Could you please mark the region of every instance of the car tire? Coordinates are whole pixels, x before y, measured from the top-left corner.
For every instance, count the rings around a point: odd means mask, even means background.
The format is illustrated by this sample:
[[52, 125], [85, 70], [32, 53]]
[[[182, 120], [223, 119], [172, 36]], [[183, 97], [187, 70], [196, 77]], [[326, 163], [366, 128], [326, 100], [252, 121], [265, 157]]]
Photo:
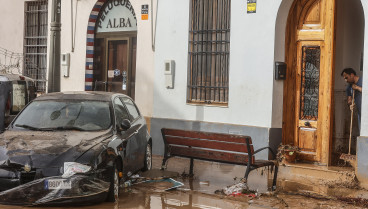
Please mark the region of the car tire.
[[144, 166], [142, 170], [143, 171], [151, 170], [152, 168], [152, 148], [150, 143], [148, 143], [146, 149], [144, 161]]
[[110, 181], [110, 185], [108, 194], [106, 202], [114, 202], [118, 201], [119, 195], [119, 185], [120, 181], [118, 172], [119, 172], [116, 166], [114, 164], [113, 171], [111, 174]]

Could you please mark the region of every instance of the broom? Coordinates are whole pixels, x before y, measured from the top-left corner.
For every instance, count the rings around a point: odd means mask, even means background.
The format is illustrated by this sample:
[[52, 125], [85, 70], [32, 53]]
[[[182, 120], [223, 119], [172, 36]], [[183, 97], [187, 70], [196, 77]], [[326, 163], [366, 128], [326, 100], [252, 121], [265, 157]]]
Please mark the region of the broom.
[[[348, 162], [352, 165], [353, 165], [351, 161], [353, 161], [357, 158], [356, 157], [355, 155], [351, 155], [351, 142], [352, 136], [353, 120], [353, 113], [354, 109], [351, 109], [351, 118], [350, 125], [349, 142], [349, 147], [348, 154], [343, 153], [340, 157], [340, 159], [345, 160], [343, 161]], [[354, 101], [355, 92], [353, 89], [352, 98], [352, 104], [353, 106], [355, 102]]]

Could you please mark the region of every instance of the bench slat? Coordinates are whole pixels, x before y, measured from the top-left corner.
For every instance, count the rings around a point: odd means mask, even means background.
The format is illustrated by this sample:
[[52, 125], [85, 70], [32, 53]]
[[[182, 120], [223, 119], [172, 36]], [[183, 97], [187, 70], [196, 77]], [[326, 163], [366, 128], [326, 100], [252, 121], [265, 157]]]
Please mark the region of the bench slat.
[[228, 143], [220, 141], [211, 141], [195, 139], [181, 137], [167, 136], [166, 135], [166, 140], [168, 144], [180, 145], [204, 148], [221, 150], [232, 151], [237, 152], [248, 153], [248, 151], [245, 143]]
[[252, 144], [252, 140], [249, 136], [245, 136], [228, 134], [214, 133], [207, 132], [191, 131], [186, 130], [168, 129], [163, 128], [162, 131], [165, 136], [169, 135], [174, 136], [179, 136], [191, 138], [195, 138], [211, 140], [217, 141], [232, 142], [242, 143], [246, 143], [246, 138], [250, 138], [249, 139], [250, 144]]
[[[245, 155], [233, 153], [229, 153], [216, 151], [199, 149], [197, 148], [181, 147], [173, 146], [169, 146], [169, 150], [170, 156], [179, 156], [186, 157], [190, 156], [194, 158], [208, 160], [213, 161], [224, 162], [243, 165], [247, 165], [248, 159], [248, 155]], [[252, 162], [250, 163], [254, 163], [254, 156], [252, 158]]]

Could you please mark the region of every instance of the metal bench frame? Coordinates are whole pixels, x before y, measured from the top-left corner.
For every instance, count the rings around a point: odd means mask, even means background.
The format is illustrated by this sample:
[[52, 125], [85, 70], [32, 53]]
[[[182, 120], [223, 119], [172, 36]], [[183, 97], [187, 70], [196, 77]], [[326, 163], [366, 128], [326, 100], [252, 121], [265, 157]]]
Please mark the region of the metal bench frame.
[[177, 156], [180, 157], [190, 158], [190, 175], [193, 175], [194, 159], [217, 162], [240, 165], [245, 165], [247, 166], [244, 177], [247, 181], [250, 172], [258, 168], [268, 166], [275, 166], [272, 190], [276, 189], [276, 184], [278, 169], [278, 165], [277, 160], [255, 160], [255, 154], [261, 151], [268, 149], [272, 155], [274, 159], [276, 159], [276, 153], [269, 147], [264, 147], [254, 151], [251, 137], [248, 136], [206, 132], [172, 129], [162, 128], [161, 131], [164, 142], [165, 151], [161, 169], [166, 169], [166, 164], [169, 158]]

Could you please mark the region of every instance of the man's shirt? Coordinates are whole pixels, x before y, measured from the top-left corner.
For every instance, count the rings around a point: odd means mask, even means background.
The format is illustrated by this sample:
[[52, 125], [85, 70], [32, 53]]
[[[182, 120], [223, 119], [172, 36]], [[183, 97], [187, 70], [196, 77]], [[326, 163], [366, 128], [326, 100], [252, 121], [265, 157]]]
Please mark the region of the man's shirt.
[[[361, 114], [361, 104], [362, 96], [362, 92], [361, 92], [357, 90], [356, 89], [354, 97], [354, 101], [358, 111], [359, 117]], [[352, 88], [350, 84], [346, 89], [346, 92], [347, 96], [352, 96], [353, 89]], [[356, 84], [357, 86], [362, 87], [362, 82], [363, 78], [361, 77], [359, 77], [359, 79], [357, 83]]]

